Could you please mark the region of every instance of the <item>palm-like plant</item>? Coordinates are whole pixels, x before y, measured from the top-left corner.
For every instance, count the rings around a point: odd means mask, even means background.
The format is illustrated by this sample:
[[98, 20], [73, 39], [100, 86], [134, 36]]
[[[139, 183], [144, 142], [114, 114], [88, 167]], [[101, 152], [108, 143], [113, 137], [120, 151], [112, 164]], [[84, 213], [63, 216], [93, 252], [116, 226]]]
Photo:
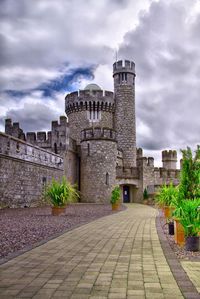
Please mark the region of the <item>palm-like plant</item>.
[[156, 203], [157, 203], [161, 206], [168, 206], [173, 205], [173, 203], [176, 199], [178, 196], [178, 189], [172, 184], [174, 183], [170, 183], [170, 184], [168, 187], [166, 184], [161, 187], [155, 198]]
[[57, 181], [54, 178], [52, 181], [45, 191], [45, 197], [46, 199], [52, 206], [57, 207], [64, 207], [68, 203], [76, 201], [79, 195], [74, 186], [71, 185], [70, 182], [67, 181], [65, 177], [63, 177], [61, 182]]
[[198, 235], [200, 231], [200, 199], [197, 199], [193, 200], [183, 200], [173, 213], [173, 217], [174, 216], [179, 219], [179, 220], [183, 227], [185, 232], [185, 236], [198, 236]]

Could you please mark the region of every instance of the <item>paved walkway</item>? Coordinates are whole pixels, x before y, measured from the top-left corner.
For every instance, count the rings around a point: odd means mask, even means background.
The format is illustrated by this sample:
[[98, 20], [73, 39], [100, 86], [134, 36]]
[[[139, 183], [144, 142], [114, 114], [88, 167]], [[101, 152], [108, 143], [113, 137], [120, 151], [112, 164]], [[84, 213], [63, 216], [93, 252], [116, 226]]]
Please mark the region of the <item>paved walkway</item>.
[[181, 264], [187, 274], [199, 293], [200, 295], [200, 260], [199, 262], [195, 261], [182, 261]]
[[115, 298], [113, 299], [134, 298], [149, 298], [154, 299], [159, 298], [174, 299], [183, 298], [164, 256], [158, 237], [155, 224], [156, 210], [147, 206], [134, 204], [129, 206], [127, 210], [100, 219], [66, 233], [61, 236], [14, 259], [0, 266], [0, 299], [21, 298], [37, 298], [44, 299], [49, 298], [94, 299]]

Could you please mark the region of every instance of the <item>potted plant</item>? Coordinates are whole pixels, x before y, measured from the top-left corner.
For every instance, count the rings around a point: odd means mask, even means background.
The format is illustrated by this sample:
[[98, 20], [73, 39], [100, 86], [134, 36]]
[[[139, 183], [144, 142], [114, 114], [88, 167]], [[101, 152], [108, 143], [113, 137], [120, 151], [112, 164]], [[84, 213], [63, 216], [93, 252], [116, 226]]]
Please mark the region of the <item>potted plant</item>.
[[147, 189], [145, 188], [143, 192], [143, 202], [144, 204], [148, 204], [148, 201], [149, 197]]
[[175, 210], [174, 214], [177, 215], [182, 226], [183, 227], [186, 240], [185, 245], [186, 250], [191, 251], [198, 251], [199, 249], [199, 241], [200, 235], [199, 237], [200, 227], [200, 199], [195, 199], [193, 200], [183, 200], [179, 208]]
[[45, 194], [45, 198], [47, 202], [51, 204], [52, 208], [52, 215], [56, 216], [65, 213], [65, 210], [68, 203], [73, 202], [77, 199], [78, 195], [78, 194], [74, 186], [73, 186], [67, 181], [65, 177], [63, 177], [61, 182], [54, 179], [52, 181], [50, 185], [46, 187]]
[[120, 201], [121, 191], [119, 186], [115, 186], [113, 190], [112, 189], [111, 199], [110, 201], [112, 205], [112, 210], [117, 210], [119, 209]]
[[166, 184], [161, 187], [158, 193], [155, 198], [156, 203], [161, 207], [163, 208], [164, 215], [167, 219], [171, 218], [173, 209], [174, 209], [173, 204], [172, 204], [178, 194], [178, 191], [176, 187], [171, 183], [170, 184], [168, 187]]
[[175, 223], [175, 242], [181, 246], [185, 244], [185, 230], [183, 226], [181, 221], [183, 210], [183, 205], [185, 208], [185, 202], [189, 200], [195, 200], [200, 198], [200, 148], [198, 145], [194, 157], [190, 148], [184, 149], [186, 150], [181, 150], [183, 156], [180, 177], [180, 183], [178, 187], [178, 196], [174, 199], [172, 204], [176, 209], [173, 214]]

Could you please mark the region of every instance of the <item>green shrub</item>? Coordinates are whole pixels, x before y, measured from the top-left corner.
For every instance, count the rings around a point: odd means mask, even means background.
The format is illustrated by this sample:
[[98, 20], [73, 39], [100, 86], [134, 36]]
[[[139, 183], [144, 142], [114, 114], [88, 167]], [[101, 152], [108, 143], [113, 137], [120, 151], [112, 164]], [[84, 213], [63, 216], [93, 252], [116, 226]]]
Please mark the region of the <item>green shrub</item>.
[[200, 197], [199, 199], [191, 200], [183, 200], [173, 213], [173, 216], [179, 219], [180, 222], [184, 228], [185, 234], [185, 236], [198, 236], [198, 234], [200, 231]]
[[163, 206], [168, 206], [173, 205], [173, 201], [174, 203], [177, 199], [178, 195], [178, 191], [177, 187], [174, 186], [173, 183], [169, 183], [171, 184], [168, 187], [166, 184], [161, 187], [159, 191], [156, 195], [155, 200], [156, 203]]
[[121, 192], [121, 190], [119, 186], [116, 186], [112, 191], [110, 203], [111, 201], [111, 204], [115, 204], [116, 202], [120, 200]]
[[145, 187], [143, 194], [143, 199], [146, 200], [149, 198], [148, 192], [146, 188]]
[[45, 191], [45, 198], [48, 203], [55, 207], [62, 207], [66, 205], [68, 203], [76, 201], [79, 195], [74, 186], [71, 185], [70, 182], [67, 181], [65, 177], [63, 177], [61, 182], [54, 179], [52, 181], [50, 185], [48, 186], [47, 187]]
[[200, 146], [198, 146], [194, 156], [194, 158], [191, 150], [188, 146], [186, 150], [182, 150], [183, 159], [182, 160], [182, 167], [180, 175], [180, 181], [179, 188], [180, 196], [185, 199], [191, 199], [200, 198]]

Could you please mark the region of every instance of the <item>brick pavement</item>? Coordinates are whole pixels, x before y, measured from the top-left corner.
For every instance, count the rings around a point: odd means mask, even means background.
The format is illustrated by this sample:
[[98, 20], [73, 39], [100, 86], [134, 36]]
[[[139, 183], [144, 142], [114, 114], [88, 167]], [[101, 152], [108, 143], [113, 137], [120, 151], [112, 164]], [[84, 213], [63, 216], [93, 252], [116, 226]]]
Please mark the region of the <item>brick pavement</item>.
[[45, 244], [21, 255], [0, 266], [0, 299], [21, 298], [32, 298], [36, 299], [59, 298], [83, 299], [88, 298], [92, 299], [117, 298], [121, 299], [125, 298], [150, 299], [158, 298], [175, 299], [183, 298], [180, 290], [173, 276], [163, 253], [158, 237], [155, 224], [156, 210], [148, 206], [135, 204], [131, 204], [125, 211], [102, 218], [68, 232]]
[[182, 261], [181, 264], [184, 269], [189, 277], [191, 281], [192, 281], [199, 293], [200, 293], [200, 261]]

